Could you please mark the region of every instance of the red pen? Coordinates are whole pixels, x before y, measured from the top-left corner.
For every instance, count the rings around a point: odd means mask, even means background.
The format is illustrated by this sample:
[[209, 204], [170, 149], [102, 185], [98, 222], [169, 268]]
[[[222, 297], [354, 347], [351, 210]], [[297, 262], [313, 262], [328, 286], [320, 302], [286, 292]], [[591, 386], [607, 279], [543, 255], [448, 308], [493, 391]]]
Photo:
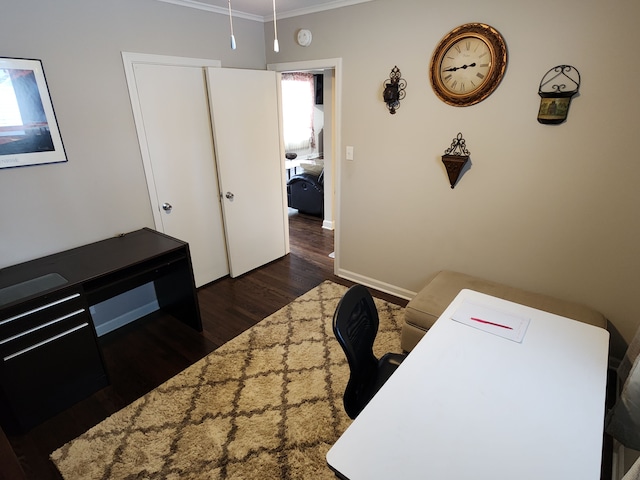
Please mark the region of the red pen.
[[512, 330], [514, 329], [512, 327], [496, 323], [485, 320], [479, 318], [471, 317], [471, 320], [476, 321], [481, 323], [499, 327]]

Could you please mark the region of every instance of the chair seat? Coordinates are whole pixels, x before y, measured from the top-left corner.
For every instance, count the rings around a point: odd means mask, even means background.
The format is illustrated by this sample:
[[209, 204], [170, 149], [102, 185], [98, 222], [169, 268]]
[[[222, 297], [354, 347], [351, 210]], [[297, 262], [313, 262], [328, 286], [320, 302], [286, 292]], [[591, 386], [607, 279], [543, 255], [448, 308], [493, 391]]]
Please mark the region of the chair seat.
[[406, 354], [391, 353], [387, 353], [379, 359], [378, 364], [377, 378], [370, 396], [371, 399], [377, 392], [395, 371], [406, 357]]

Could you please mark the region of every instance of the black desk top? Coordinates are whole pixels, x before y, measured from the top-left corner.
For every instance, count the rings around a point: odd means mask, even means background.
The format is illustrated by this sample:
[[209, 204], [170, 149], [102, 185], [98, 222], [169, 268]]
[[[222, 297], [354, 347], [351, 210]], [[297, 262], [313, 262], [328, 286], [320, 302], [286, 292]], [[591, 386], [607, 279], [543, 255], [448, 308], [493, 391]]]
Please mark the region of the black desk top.
[[[15, 298], [16, 292], [6, 294], [4, 303], [0, 294], [0, 307], [4, 307], [18, 300], [22, 301], [36, 294], [41, 294], [53, 288], [75, 285], [88, 282], [165, 254], [185, 248], [186, 243], [151, 229], [144, 228], [139, 230], [122, 235], [4, 268], [0, 270], [0, 293], [3, 289], [7, 292], [26, 282], [27, 297]], [[43, 287], [38, 291], [29, 291], [38, 288]]]

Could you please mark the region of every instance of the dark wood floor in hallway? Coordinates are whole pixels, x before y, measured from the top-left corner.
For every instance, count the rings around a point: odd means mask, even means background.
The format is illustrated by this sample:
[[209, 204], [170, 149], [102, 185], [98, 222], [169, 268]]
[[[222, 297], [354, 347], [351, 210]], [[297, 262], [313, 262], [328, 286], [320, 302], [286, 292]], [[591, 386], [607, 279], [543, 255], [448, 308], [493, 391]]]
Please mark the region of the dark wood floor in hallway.
[[[50, 453], [154, 388], [250, 327], [325, 280], [331, 280], [348, 286], [353, 284], [334, 275], [334, 260], [328, 256], [334, 251], [333, 232], [322, 228], [322, 219], [291, 212], [289, 217], [291, 253], [282, 258], [237, 278], [226, 277], [199, 289], [198, 293], [204, 332], [196, 332], [173, 318], [161, 313], [155, 313], [99, 338], [110, 379], [110, 385], [23, 435], [8, 437], [24, 472], [24, 478], [31, 480], [61, 479], [54, 465], [47, 459]], [[0, 438], [0, 480], [20, 478], [9, 470]], [[379, 292], [374, 292], [376, 296], [405, 306], [407, 301]]]

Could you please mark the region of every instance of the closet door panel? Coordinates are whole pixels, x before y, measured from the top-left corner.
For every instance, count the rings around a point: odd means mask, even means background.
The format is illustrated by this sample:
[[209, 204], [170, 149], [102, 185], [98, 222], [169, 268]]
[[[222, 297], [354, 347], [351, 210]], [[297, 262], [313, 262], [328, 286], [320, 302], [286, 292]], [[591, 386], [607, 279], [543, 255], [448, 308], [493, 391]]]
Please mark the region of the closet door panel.
[[283, 156], [281, 152], [277, 94], [277, 76], [276, 72], [235, 69], [209, 68], [207, 72], [211, 113], [222, 200], [223, 213], [231, 275], [235, 277], [285, 255], [287, 251], [286, 193]]

